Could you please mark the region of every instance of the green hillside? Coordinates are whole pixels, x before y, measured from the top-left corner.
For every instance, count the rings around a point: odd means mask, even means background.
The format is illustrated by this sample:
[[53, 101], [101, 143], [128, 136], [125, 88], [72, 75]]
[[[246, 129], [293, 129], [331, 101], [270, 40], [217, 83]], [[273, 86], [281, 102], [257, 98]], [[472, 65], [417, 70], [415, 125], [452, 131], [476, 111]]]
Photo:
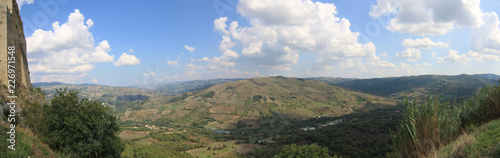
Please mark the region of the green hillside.
[[125, 97], [128, 95], [141, 95], [151, 97], [159, 96], [168, 95], [168, 93], [163, 93], [161, 94], [153, 90], [149, 90], [136, 88], [122, 87], [104, 86], [102, 85], [86, 84], [77, 85], [75, 84], [53, 83], [36, 83], [32, 86], [41, 88], [45, 93], [47, 99], [51, 99], [54, 94], [56, 89], [61, 89], [66, 88], [74, 90], [79, 91], [82, 98], [83, 97], [103, 101], [105, 102], [114, 101], [117, 99]]
[[217, 128], [228, 129], [237, 128], [238, 121], [259, 122], [264, 124], [266, 118], [280, 117], [284, 120], [288, 120], [321, 116], [338, 116], [351, 113], [358, 111], [367, 111], [372, 109], [389, 105], [395, 105], [395, 100], [348, 90], [322, 82], [305, 79], [278, 77], [266, 77], [262, 78], [255, 78], [219, 84], [203, 90], [184, 94], [158, 101], [158, 107], [152, 107], [140, 110], [133, 110], [124, 112], [118, 115], [122, 121], [138, 122], [147, 120], [168, 123], [190, 124], [203, 125], [208, 128]]
[[457, 138], [457, 140], [444, 147], [438, 151], [431, 154], [431, 157], [451, 158], [452, 157], [493, 157], [495, 158], [500, 157], [500, 120], [497, 119], [477, 128], [475, 127], [471, 127], [469, 133], [463, 134]]
[[407, 97], [412, 98], [425, 100], [425, 99], [429, 93], [440, 95], [443, 101], [450, 100], [461, 100], [466, 99], [474, 95], [480, 88], [497, 83], [497, 80], [488, 79], [480, 76], [468, 75], [447, 76], [443, 75], [423, 75], [419, 76], [392, 77], [386, 78], [360, 79], [343, 82], [333, 83], [332, 84], [354, 90], [376, 95], [398, 99], [403, 99]]
[[48, 100], [52, 99], [57, 89], [62, 89], [66, 88], [74, 90], [79, 91], [79, 96], [83, 98], [88, 98], [92, 100], [100, 101], [107, 105], [113, 107], [113, 112], [117, 112], [124, 111], [128, 109], [140, 109], [151, 99], [155, 98], [159, 98], [172, 95], [173, 94], [153, 90], [136, 88], [124, 87], [117, 87], [100, 85], [90, 84], [67, 84], [55, 82], [48, 83], [36, 83], [32, 85], [41, 89], [45, 94], [45, 98]]
[[187, 92], [192, 92], [205, 89], [217, 84], [241, 80], [244, 80], [242, 79], [213, 79], [209, 80], [201, 80], [189, 81], [179, 82], [167, 83], [156, 85], [153, 87], [148, 88], [171, 94], [179, 94]]

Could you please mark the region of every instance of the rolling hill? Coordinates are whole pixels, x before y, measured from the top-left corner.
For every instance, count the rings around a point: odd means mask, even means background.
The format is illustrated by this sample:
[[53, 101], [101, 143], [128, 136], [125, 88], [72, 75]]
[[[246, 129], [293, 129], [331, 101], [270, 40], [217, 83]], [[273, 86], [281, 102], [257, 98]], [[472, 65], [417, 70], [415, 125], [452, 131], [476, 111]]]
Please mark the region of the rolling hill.
[[[132, 96], [130, 97], [139, 96], [151, 97], [169, 95], [168, 93], [160, 93], [156, 91], [152, 90], [124, 87], [118, 87], [108, 86], [93, 84], [68, 84], [57, 82], [44, 82], [42, 83], [34, 83], [33, 86], [37, 88], [41, 88], [45, 92], [47, 100], [48, 99], [52, 98], [54, 93], [56, 89], [62, 89], [66, 88], [76, 90], [80, 92], [81, 97], [84, 97], [102, 101], [105, 102], [113, 101], [122, 98], [127, 98], [127, 96]], [[143, 97], [137, 97], [140, 98], [145, 98]]]
[[492, 74], [474, 74], [474, 76], [477, 76], [486, 78], [491, 79], [496, 81], [500, 80], [500, 75]]
[[384, 78], [362, 79], [352, 80], [344, 82], [336, 82], [331, 84], [343, 87], [349, 89], [366, 93], [398, 99], [409, 98], [418, 99], [422, 98], [425, 99], [429, 93], [441, 95], [442, 100], [461, 100], [473, 96], [480, 88], [497, 83], [499, 81], [475, 75], [458, 75], [454, 76], [438, 75], [422, 75], [420, 76], [416, 76], [394, 77]]
[[366, 111], [388, 105], [395, 105], [395, 100], [383, 97], [347, 90], [343, 88], [318, 81], [296, 78], [287, 78], [279, 76], [273, 77], [255, 78], [224, 83], [215, 85], [206, 89], [194, 92], [185, 93], [162, 101], [158, 107], [140, 110], [134, 110], [123, 112], [120, 116], [121, 121], [143, 121], [143, 120], [175, 122], [181, 124], [189, 124], [194, 123], [198, 125], [203, 125], [208, 128], [216, 128], [227, 129], [236, 128], [238, 123], [252, 124], [254, 128], [259, 125], [269, 125], [268, 118], [278, 118], [282, 121], [322, 116], [339, 116], [345, 114], [353, 113], [358, 110], [362, 111]]
[[192, 92], [205, 89], [214, 85], [233, 81], [244, 80], [242, 79], [207, 79], [209, 80], [204, 80], [184, 81], [167, 83], [163, 83], [154, 85], [138, 86], [132, 86], [132, 88], [141, 88], [146, 89], [155, 90], [175, 95], [187, 92]]

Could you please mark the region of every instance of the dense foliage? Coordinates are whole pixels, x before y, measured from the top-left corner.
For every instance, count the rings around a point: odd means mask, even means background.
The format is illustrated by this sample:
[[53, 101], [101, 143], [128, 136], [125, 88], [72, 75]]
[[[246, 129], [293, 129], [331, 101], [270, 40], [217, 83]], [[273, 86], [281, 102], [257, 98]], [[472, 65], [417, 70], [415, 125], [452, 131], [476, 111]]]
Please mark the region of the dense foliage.
[[[328, 154], [328, 148], [319, 146], [315, 144], [298, 146], [294, 144], [290, 145], [287, 145], [282, 148], [280, 153], [274, 156], [273, 158], [323, 158], [331, 158]], [[332, 157], [337, 158], [337, 156]]]
[[[269, 132], [262, 129], [258, 129], [254, 131], [245, 131], [251, 141], [255, 136], [259, 139], [272, 138], [273, 143], [268, 144], [266, 148], [257, 150], [251, 154], [258, 157], [268, 157], [280, 153], [279, 146], [296, 144], [313, 143], [323, 147], [327, 147], [330, 155], [335, 155], [346, 158], [353, 157], [386, 157], [386, 154], [393, 151], [390, 145], [390, 129], [395, 130], [401, 119], [404, 107], [403, 105], [380, 108], [367, 112], [361, 112], [345, 115], [338, 117], [329, 117], [313, 118], [305, 120], [291, 121], [288, 127], [278, 131], [273, 132]], [[325, 123], [343, 118], [344, 122], [333, 126], [328, 126], [311, 131], [300, 131], [299, 129], [303, 127], [317, 127]]]
[[72, 155], [72, 157], [119, 157], [124, 147], [120, 139], [115, 134], [119, 129], [114, 117], [108, 113], [108, 109], [101, 104], [103, 103], [96, 101], [91, 101], [87, 99], [80, 99], [77, 92], [72, 90], [60, 89], [56, 93], [52, 100], [50, 106], [46, 104], [43, 108], [43, 117], [38, 126], [39, 136], [41, 136], [43, 141], [47, 143], [52, 149]]
[[203, 97], [208, 98], [212, 98], [215, 94], [215, 92], [213, 91], [211, 91], [203, 95]]
[[186, 99], [189, 95], [187, 93], [183, 93], [182, 95], [175, 97], [167, 101], [168, 103], [172, 103], [180, 101]]
[[118, 101], [130, 101], [141, 100], [145, 100], [149, 98], [148, 96], [142, 95], [123, 95], [119, 96], [115, 99]]
[[437, 96], [433, 101], [430, 96], [426, 103], [420, 105], [415, 102], [411, 103], [407, 102], [407, 110], [399, 128], [397, 133], [393, 137], [395, 150], [403, 157], [420, 157], [425, 156], [434, 150], [455, 140], [467, 127], [480, 125], [500, 117], [500, 86], [495, 86], [483, 88], [478, 94], [467, 102], [453, 105], [440, 103]]
[[[334, 84], [351, 89], [381, 96], [389, 97], [400, 93], [417, 91], [419, 89], [423, 89], [426, 93], [438, 94], [442, 96], [441, 101], [452, 101], [457, 99], [462, 100], [472, 96], [481, 88], [487, 86], [494, 84], [495, 80], [490, 79], [478, 76], [466, 75], [450, 76], [428, 75], [423, 75], [419, 76], [396, 77], [386, 78], [363, 79], [347, 81]], [[425, 100], [425, 93], [424, 94], [423, 98]]]
[[161, 144], [148, 145], [142, 144], [130, 144], [129, 146], [128, 144], [126, 149], [121, 156], [124, 158], [149, 158], [154, 157], [161, 158], [159, 157], [166, 158], [170, 158], [174, 157], [179, 158], [187, 158], [191, 157], [188, 154], [169, 149], [168, 146], [165, 146]]

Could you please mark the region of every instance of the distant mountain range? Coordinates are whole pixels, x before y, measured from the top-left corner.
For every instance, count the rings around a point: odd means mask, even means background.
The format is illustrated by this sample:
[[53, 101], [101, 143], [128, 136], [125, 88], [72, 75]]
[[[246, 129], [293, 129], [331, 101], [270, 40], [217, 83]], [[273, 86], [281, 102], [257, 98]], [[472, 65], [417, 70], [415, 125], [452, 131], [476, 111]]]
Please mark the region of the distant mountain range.
[[474, 74], [474, 76], [477, 76], [486, 78], [498, 81], [499, 79], [500, 81], [500, 75], [492, 74]]
[[[350, 78], [328, 77], [304, 78], [313, 80], [320, 81], [330, 84], [357, 90], [361, 90], [370, 93], [385, 96], [390, 96], [391, 94], [399, 92], [406, 88], [411, 88], [420, 87], [431, 83], [440, 82], [444, 83], [448, 81], [453, 81], [460, 84], [467, 84], [467, 81], [474, 85], [475, 88], [491, 84], [500, 79], [500, 75], [492, 74], [475, 74], [473, 75], [458, 75], [454, 76], [438, 75], [425, 75], [415, 76], [393, 77], [382, 78], [362, 79]], [[153, 85], [120, 87], [122, 88], [147, 89], [157, 91], [166, 95], [175, 95], [187, 92], [192, 92], [204, 89], [218, 84], [240, 80], [244, 80], [244, 78], [239, 78], [235, 79], [216, 79], [204, 80], [184, 81], [168, 83], [164, 83]], [[68, 86], [74, 87], [97, 86], [112, 87], [96, 84], [90, 84], [86, 83], [82, 84], [69, 84], [58, 82], [39, 82], [32, 85], [35, 87], [46, 87], [57, 86], [61, 87]], [[378, 92], [383, 87], [385, 90]], [[481, 77], [476, 79], [474, 76]], [[482, 78], [490, 79], [489, 80], [481, 79]], [[439, 91], [430, 91], [433, 92], [441, 92]], [[429, 82], [421, 82], [427, 80]], [[391, 86], [387, 86], [388, 83]]]
[[400, 99], [407, 97], [412, 98], [421, 98], [425, 99], [429, 93], [441, 96], [443, 100], [465, 99], [474, 95], [480, 88], [497, 83], [497, 80], [490, 79], [496, 77], [493, 75], [458, 75], [454, 76], [438, 75], [423, 75], [419, 76], [393, 77], [385, 78], [359, 79], [336, 83], [333, 84], [353, 90], [359, 91], [376, 95]]
[[219, 128], [224, 129], [242, 127], [239, 122], [255, 123], [256, 120], [270, 120], [266, 118], [278, 118], [282, 120], [304, 118], [316, 116], [337, 116], [352, 113], [359, 110], [363, 111], [394, 104], [404, 98], [416, 99], [424, 102], [429, 94], [440, 95], [443, 101], [463, 100], [472, 96], [482, 87], [499, 83], [496, 78], [500, 76], [492, 74], [479, 74], [475, 75], [458, 75], [454, 76], [438, 75], [428, 75], [396, 77], [365, 79], [352, 79], [327, 77], [313, 78], [291, 78], [279, 76], [247, 79], [225, 79], [203, 80], [169, 83], [152, 86], [147, 89], [138, 86], [130, 87], [117, 87], [89, 84], [67, 84], [58, 82], [44, 83], [34, 83], [33, 86], [39, 87], [47, 93], [46, 98], [51, 99], [56, 89], [68, 87], [79, 91], [81, 96], [105, 102], [116, 107], [114, 113], [123, 121], [141, 122], [146, 121], [203, 125], [209, 128]]
[[88, 98], [105, 102], [111, 102], [117, 100], [122, 100], [120, 99], [131, 100], [129, 99], [124, 99], [129, 96], [134, 95], [139, 95], [139, 97], [135, 96], [135, 98], [145, 98], [140, 96], [155, 97], [169, 95], [175, 95], [173, 94], [165, 93], [161, 93], [157, 91], [153, 90], [135, 88], [123, 87], [119, 87], [107, 86], [95, 84], [69, 84], [58, 82], [42, 82], [38, 83], [33, 83], [32, 85], [37, 88], [41, 88], [46, 94], [46, 99], [51, 99], [55, 93], [56, 89], [62, 89], [66, 88], [79, 91], [80, 96]]

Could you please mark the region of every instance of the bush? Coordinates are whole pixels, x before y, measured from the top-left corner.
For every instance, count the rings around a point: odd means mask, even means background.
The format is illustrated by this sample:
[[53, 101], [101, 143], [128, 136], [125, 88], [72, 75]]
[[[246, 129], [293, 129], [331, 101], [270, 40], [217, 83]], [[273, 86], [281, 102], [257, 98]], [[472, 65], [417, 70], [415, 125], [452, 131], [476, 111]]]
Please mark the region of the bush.
[[39, 131], [43, 141], [47, 143], [52, 149], [71, 155], [71, 157], [119, 157], [124, 148], [122, 141], [115, 134], [119, 129], [114, 117], [108, 113], [109, 109], [103, 106], [101, 102], [97, 101], [91, 101], [87, 99], [79, 99], [78, 92], [73, 90], [59, 89], [54, 96], [50, 106], [46, 105], [43, 106], [43, 115], [39, 127]]
[[[273, 158], [291, 158], [295, 157], [300, 158], [304, 157], [315, 158], [331, 158], [328, 153], [328, 148], [319, 146], [315, 144], [299, 146], [293, 144], [291, 145], [286, 145], [282, 148], [280, 153], [274, 156]], [[337, 156], [332, 157], [336, 158]]]
[[398, 133], [392, 135], [395, 151], [399, 153], [401, 157], [423, 157], [432, 151], [455, 140], [462, 131], [473, 130], [471, 127], [478, 126], [500, 117], [500, 85], [483, 88], [474, 98], [463, 104], [450, 105], [439, 102], [439, 96], [432, 100], [429, 94], [427, 104], [417, 105], [417, 102], [412, 103], [406, 102], [407, 109], [400, 125], [398, 129]]
[[215, 94], [215, 92], [213, 91], [211, 91], [203, 95], [203, 97], [208, 98], [212, 98]]
[[22, 109], [23, 118], [24, 116], [23, 124], [30, 128], [33, 132], [38, 133], [38, 131], [41, 118], [42, 120], [42, 115], [43, 107], [40, 103], [36, 102], [32, 104], [27, 104], [23, 110]]
[[189, 95], [186, 93], [184, 93], [180, 96], [178, 96], [171, 99], [167, 101], [168, 103], [172, 103], [186, 99]]
[[496, 157], [496, 158], [500, 157], [500, 143], [496, 148], [492, 155], [492, 157]]

